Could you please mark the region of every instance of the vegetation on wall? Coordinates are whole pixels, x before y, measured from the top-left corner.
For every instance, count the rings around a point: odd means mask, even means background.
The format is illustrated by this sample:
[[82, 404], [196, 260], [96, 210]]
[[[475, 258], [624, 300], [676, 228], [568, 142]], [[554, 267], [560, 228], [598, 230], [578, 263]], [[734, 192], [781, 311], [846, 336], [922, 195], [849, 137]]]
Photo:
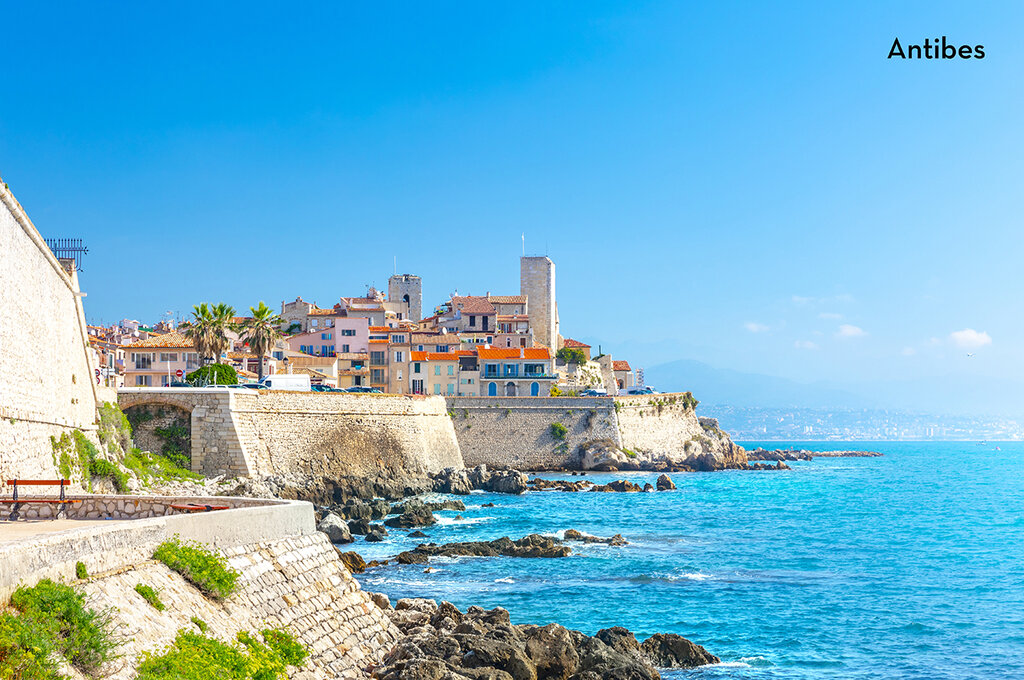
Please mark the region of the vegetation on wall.
[[587, 361], [585, 352], [581, 349], [564, 347], [556, 352], [556, 358], [564, 364], [585, 364]]
[[190, 435], [184, 419], [177, 419], [165, 428], [158, 427], [153, 430], [155, 436], [163, 440], [161, 454], [171, 461], [177, 467], [187, 469], [191, 467], [191, 461], [187, 450], [190, 444], [189, 439]]
[[177, 536], [158, 546], [152, 557], [181, 575], [206, 595], [216, 599], [225, 599], [235, 591], [239, 573], [228, 565], [224, 557], [197, 542], [182, 543]]
[[97, 409], [99, 418], [98, 434], [100, 442], [105, 448], [110, 458], [115, 459], [120, 459], [132, 448], [132, 427], [128, 419], [116, 403], [105, 402]]
[[551, 424], [550, 429], [551, 434], [556, 440], [561, 441], [565, 440], [568, 430], [564, 424], [556, 422]]
[[141, 596], [153, 607], [159, 611], [163, 611], [166, 607], [159, 597], [159, 592], [151, 586], [145, 584], [139, 583], [134, 588], [137, 593]]
[[161, 482], [172, 481], [198, 481], [204, 477], [200, 474], [191, 472], [191, 470], [180, 467], [170, 459], [162, 455], [149, 452], [143, 452], [139, 448], [133, 447], [123, 461], [125, 467], [135, 473], [144, 484], [148, 484], [153, 481]]
[[222, 678], [234, 680], [278, 680], [287, 678], [287, 667], [302, 665], [309, 653], [287, 630], [267, 629], [260, 632], [261, 640], [247, 631], [239, 632], [235, 644], [229, 644], [211, 637], [181, 629], [172, 644], [160, 654], [145, 654], [138, 670], [137, 680], [206, 680], [210, 678]]

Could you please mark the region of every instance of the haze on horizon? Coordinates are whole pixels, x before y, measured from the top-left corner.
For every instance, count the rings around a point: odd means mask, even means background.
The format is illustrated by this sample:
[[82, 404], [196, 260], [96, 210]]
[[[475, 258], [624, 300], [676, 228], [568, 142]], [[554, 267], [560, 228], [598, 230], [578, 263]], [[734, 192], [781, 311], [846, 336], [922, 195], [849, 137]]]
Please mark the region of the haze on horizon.
[[[0, 172], [44, 236], [82, 237], [90, 248], [81, 277], [90, 323], [186, 313], [196, 302], [224, 300], [242, 310], [262, 299], [273, 307], [298, 295], [325, 305], [385, 283], [393, 268], [423, 276], [426, 306], [452, 294], [517, 293], [522, 234], [529, 254], [548, 254], [555, 262], [562, 331], [646, 368], [684, 359], [747, 375], [762, 374], [824, 389], [894, 396], [904, 408], [937, 402], [955, 410], [1024, 410], [1024, 317], [1017, 312], [1024, 233], [1019, 227], [1022, 149], [1020, 3], [859, 3], [850, 5], [710, 3], [703, 7], [653, 3], [339, 6], [284, 13], [277, 4], [249, 3], [244, 12], [187, 1], [171, 7], [18, 6], [5, 8], [7, 39], [0, 125]], [[894, 36], [906, 43], [944, 35], [953, 43], [985, 44], [985, 60], [900, 62], [885, 59]], [[691, 363], [671, 386], [686, 389]]]

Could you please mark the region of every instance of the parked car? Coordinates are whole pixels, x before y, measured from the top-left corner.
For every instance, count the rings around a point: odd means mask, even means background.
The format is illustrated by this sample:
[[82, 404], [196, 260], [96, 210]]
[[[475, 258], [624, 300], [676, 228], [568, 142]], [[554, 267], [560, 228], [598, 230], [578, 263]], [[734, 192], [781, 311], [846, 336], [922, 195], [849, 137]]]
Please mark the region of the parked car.
[[335, 393], [341, 392], [345, 391], [328, 385], [311, 385], [311, 390], [315, 392], [320, 392]]
[[367, 393], [380, 394], [382, 393], [380, 389], [371, 387], [363, 386], [353, 386], [344, 389], [343, 391], [347, 393]]
[[624, 390], [619, 391], [619, 395], [636, 395], [659, 394], [661, 393], [650, 386], [644, 386], [642, 387], [634, 387]]
[[607, 390], [601, 389], [588, 389], [580, 392], [580, 396], [587, 397], [599, 397], [608, 396]]
[[276, 374], [264, 377], [262, 384], [272, 390], [278, 390], [307, 392], [311, 391], [310, 375], [302, 374]]
[[246, 383], [239, 386], [247, 389], [262, 390], [266, 390], [270, 388], [268, 386], [261, 383]]

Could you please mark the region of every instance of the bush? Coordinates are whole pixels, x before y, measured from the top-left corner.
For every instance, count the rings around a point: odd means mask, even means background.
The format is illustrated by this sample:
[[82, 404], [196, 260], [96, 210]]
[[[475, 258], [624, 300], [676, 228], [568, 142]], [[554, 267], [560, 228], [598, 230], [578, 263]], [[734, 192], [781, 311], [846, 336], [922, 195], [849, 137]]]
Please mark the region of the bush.
[[585, 364], [587, 361], [585, 352], [581, 349], [577, 349], [564, 347], [556, 352], [556, 358], [565, 364]]
[[160, 481], [182, 481], [202, 479], [202, 475], [192, 472], [188, 469], [180, 467], [171, 459], [162, 455], [143, 451], [134, 446], [125, 457], [123, 463], [126, 468], [132, 470], [142, 481], [147, 482], [153, 479]]
[[66, 585], [44, 579], [32, 588], [19, 587], [11, 597], [11, 603], [30, 623], [38, 628], [39, 634], [47, 637], [53, 648], [84, 674], [95, 677], [104, 664], [114, 658], [114, 651], [118, 643], [114, 640], [112, 619], [109, 611], [98, 612], [85, 607], [85, 595]]
[[167, 458], [176, 466], [182, 468], [189, 468], [191, 464], [190, 456], [185, 452], [189, 442], [189, 430], [181, 419], [177, 419], [166, 428], [154, 427], [154, 434], [164, 441], [160, 453]]
[[216, 599], [228, 598], [236, 589], [236, 583], [239, 573], [228, 566], [224, 558], [196, 541], [184, 544], [176, 537], [159, 545], [153, 557], [181, 575], [207, 595]]
[[159, 592], [154, 588], [145, 584], [140, 583], [135, 586], [135, 591], [147, 601], [152, 606], [158, 611], [162, 611], [166, 608], [159, 597]]
[[98, 435], [101, 442], [105, 447], [109, 456], [120, 458], [129, 450], [132, 444], [132, 428], [126, 416], [117, 405], [105, 401], [98, 409], [99, 421]]
[[138, 669], [137, 680], [206, 680], [210, 678], [222, 678], [234, 680], [279, 680], [287, 678], [286, 667], [301, 665], [309, 652], [287, 631], [276, 629], [269, 629], [261, 632], [262, 642], [253, 635], [244, 631], [238, 634], [236, 644], [228, 644], [214, 638], [184, 630], [179, 631], [173, 643], [161, 654], [144, 653]]
[[233, 367], [225, 364], [210, 364], [200, 368], [186, 376], [188, 382], [199, 385], [216, 384], [231, 385], [238, 384], [237, 373]]
[[208, 630], [208, 624], [202, 619], [196, 616], [192, 616], [190, 620], [202, 633], [206, 633]]
[[0, 678], [8, 679], [39, 680], [59, 680], [64, 677], [58, 672], [57, 663], [53, 656], [54, 647], [53, 642], [36, 619], [27, 615], [16, 615], [9, 613], [0, 613]]
[[551, 434], [556, 440], [561, 441], [565, 440], [568, 430], [563, 424], [555, 422], [551, 424], [550, 429]]
[[76, 578], [83, 580], [88, 579], [88, 573], [86, 567], [83, 562], [80, 561], [76, 563]]
[[124, 494], [129, 492], [128, 478], [127, 474], [120, 469], [117, 464], [105, 459], [91, 459], [89, 466], [90, 473], [92, 478], [105, 477], [111, 479], [118, 494]]

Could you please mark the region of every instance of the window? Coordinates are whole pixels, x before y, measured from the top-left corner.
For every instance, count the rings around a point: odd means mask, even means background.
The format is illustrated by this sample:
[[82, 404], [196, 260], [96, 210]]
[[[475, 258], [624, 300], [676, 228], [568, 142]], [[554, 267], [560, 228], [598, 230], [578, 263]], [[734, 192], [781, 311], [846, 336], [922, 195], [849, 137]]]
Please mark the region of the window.
[[310, 321], [310, 326], [315, 328], [318, 324], [318, 320], [314, 319]]
[[485, 377], [500, 377], [499, 365], [497, 364], [485, 364]]
[[504, 377], [514, 377], [518, 376], [518, 365], [514, 364], [505, 364], [504, 369]]
[[454, 375], [454, 366], [450, 364], [447, 368], [447, 374], [450, 376]]
[[447, 394], [450, 395], [454, 395], [455, 391], [455, 387], [454, 384], [450, 383], [447, 386]]
[[423, 385], [423, 380], [412, 380], [412, 394], [424, 394]]
[[276, 360], [282, 360], [283, 358], [283, 352], [279, 351], [275, 351], [272, 355]]
[[178, 362], [178, 357], [177, 353], [160, 353], [160, 362]]
[[395, 361], [399, 363], [400, 363], [404, 361], [404, 353], [401, 351], [396, 351], [395, 354]]
[[355, 336], [356, 334], [355, 330], [353, 329], [342, 329], [341, 331], [341, 335], [344, 336], [348, 337]]
[[424, 351], [424, 346], [422, 345], [418, 345], [417, 351]]
[[433, 386], [433, 391], [435, 395], [439, 395], [441, 393], [440, 384], [435, 383]]
[[385, 364], [386, 360], [385, 352], [381, 351], [374, 351], [370, 353], [370, 366], [382, 366]]
[[132, 359], [137, 369], [147, 369], [151, 368], [153, 355], [148, 353], [132, 353]]
[[394, 343], [404, 343], [405, 341], [405, 336], [403, 335], [392, 335], [391, 338], [391, 342]]
[[321, 339], [324, 340], [331, 340], [332, 338], [332, 333], [328, 332], [326, 333], [321, 333]]
[[441, 374], [441, 369], [440, 365], [435, 365], [435, 371], [434, 375], [436, 376], [440, 376]]
[[345, 353], [349, 353], [350, 351], [350, 345], [346, 344], [342, 344], [342, 352]]
[[469, 326], [471, 327], [475, 327], [476, 325], [476, 316], [470, 314], [469, 319]]
[[448, 345], [438, 345], [435, 347], [435, 351], [439, 353], [446, 353], [450, 350]]
[[164, 387], [169, 387], [170, 385], [171, 379], [167, 376], [162, 374], [161, 379], [161, 385]]
[[417, 362], [413, 364], [413, 373], [419, 374], [421, 371], [421, 363]]
[[383, 369], [371, 369], [371, 384], [382, 384], [384, 381], [384, 373]]
[[147, 375], [136, 375], [135, 386], [143, 386], [147, 387], [151, 386], [151, 376]]
[[525, 364], [524, 369], [525, 375], [543, 375], [545, 372], [545, 368], [544, 364]]

